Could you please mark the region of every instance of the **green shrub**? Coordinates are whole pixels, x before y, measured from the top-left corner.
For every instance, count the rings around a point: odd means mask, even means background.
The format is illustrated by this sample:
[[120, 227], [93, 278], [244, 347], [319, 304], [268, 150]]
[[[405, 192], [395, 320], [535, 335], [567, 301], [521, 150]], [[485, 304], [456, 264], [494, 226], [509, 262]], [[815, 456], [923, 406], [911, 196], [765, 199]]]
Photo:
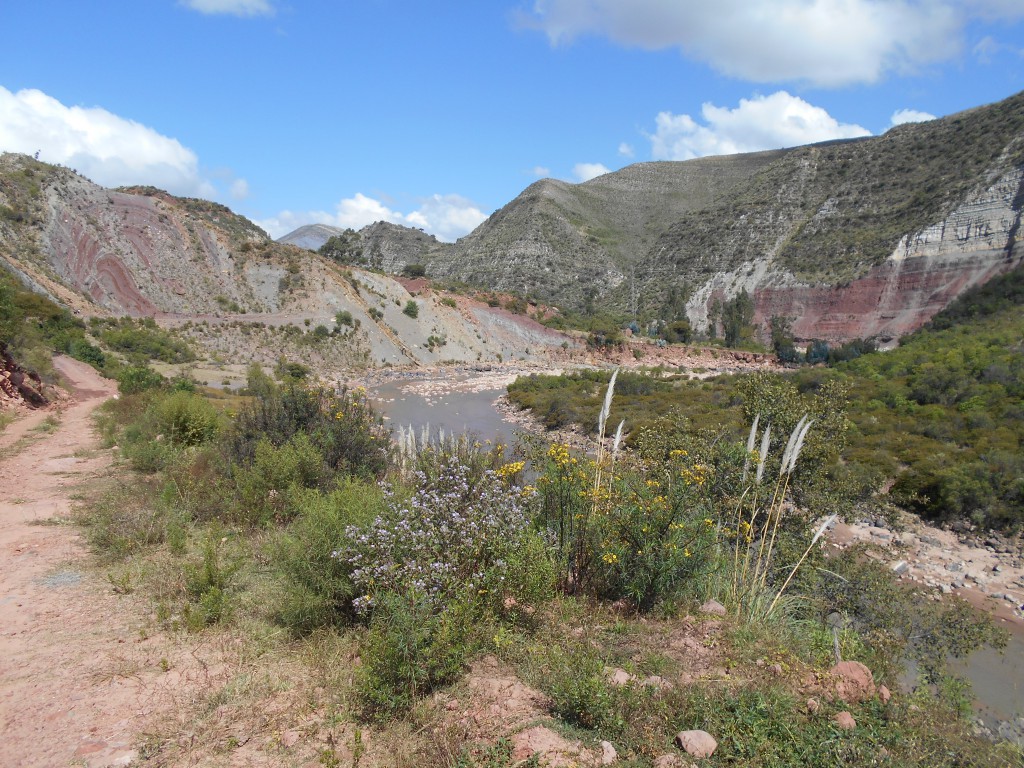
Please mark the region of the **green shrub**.
[[440, 614], [418, 594], [388, 594], [381, 595], [360, 654], [362, 663], [357, 672], [357, 689], [364, 716], [380, 720], [387, 720], [408, 710], [418, 698], [458, 678], [461, 674], [469, 651], [467, 630], [471, 623], [466, 615], [466, 608], [457, 602], [451, 603]]
[[388, 432], [372, 409], [362, 391], [343, 389], [337, 393], [327, 389], [313, 389], [291, 384], [242, 406], [226, 437], [230, 460], [248, 467], [255, 458], [257, 445], [263, 440], [275, 447], [282, 446], [298, 433], [306, 433], [310, 442], [320, 453], [327, 468], [332, 472], [368, 478], [381, 478], [391, 461]]
[[216, 436], [220, 428], [220, 415], [214, 406], [204, 397], [185, 391], [178, 390], [154, 402], [155, 416], [157, 427], [173, 445], [194, 446], [207, 442]]
[[402, 311], [407, 316], [414, 319], [418, 317], [419, 311], [419, 306], [414, 300], [410, 299], [406, 303]]
[[265, 438], [257, 443], [253, 459], [250, 464], [235, 467], [234, 472], [239, 502], [239, 519], [250, 524], [264, 524], [271, 521], [284, 522], [294, 517], [298, 510], [297, 505], [302, 489], [321, 488], [325, 486], [331, 475], [324, 463], [323, 456], [306, 433], [297, 433], [282, 446], [276, 447]]
[[160, 374], [145, 366], [129, 366], [124, 368], [118, 373], [117, 378], [120, 393], [127, 395], [139, 393], [148, 390], [160, 388], [166, 383], [166, 379]]
[[185, 569], [185, 580], [186, 592], [190, 601], [185, 614], [186, 624], [192, 629], [199, 629], [205, 626], [218, 623], [228, 618], [231, 606], [229, 589], [234, 575], [240, 567], [240, 561], [226, 563], [223, 551], [227, 538], [221, 536], [218, 529], [210, 529], [204, 544], [202, 560], [199, 564], [188, 564]]
[[298, 632], [305, 633], [321, 627], [348, 623], [354, 616], [352, 601], [358, 594], [351, 577], [352, 567], [346, 559], [338, 556], [338, 551], [348, 540], [350, 527], [363, 528], [383, 511], [383, 495], [377, 485], [351, 479], [329, 494], [307, 491], [295, 498], [298, 514], [274, 549], [273, 559], [285, 576], [287, 590], [278, 610], [278, 618], [285, 625]]

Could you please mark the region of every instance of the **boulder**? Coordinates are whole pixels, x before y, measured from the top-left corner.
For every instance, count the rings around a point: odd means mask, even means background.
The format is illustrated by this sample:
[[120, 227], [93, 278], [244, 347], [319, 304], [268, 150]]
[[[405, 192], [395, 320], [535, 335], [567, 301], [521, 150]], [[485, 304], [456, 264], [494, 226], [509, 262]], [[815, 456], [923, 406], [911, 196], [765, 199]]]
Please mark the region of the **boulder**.
[[702, 730], [680, 731], [675, 738], [676, 746], [693, 757], [702, 758], [711, 756], [717, 748], [718, 743], [710, 734]]
[[853, 730], [856, 726], [856, 722], [852, 715], [849, 711], [842, 711], [833, 716], [833, 720], [839, 729], [848, 730]]
[[700, 608], [701, 612], [714, 615], [722, 616], [726, 616], [726, 609], [722, 604], [715, 600], [709, 599]]
[[852, 661], [843, 661], [832, 667], [829, 672], [830, 684], [831, 689], [835, 696], [846, 703], [858, 703], [871, 698], [875, 693], [875, 686], [870, 669], [860, 662]]

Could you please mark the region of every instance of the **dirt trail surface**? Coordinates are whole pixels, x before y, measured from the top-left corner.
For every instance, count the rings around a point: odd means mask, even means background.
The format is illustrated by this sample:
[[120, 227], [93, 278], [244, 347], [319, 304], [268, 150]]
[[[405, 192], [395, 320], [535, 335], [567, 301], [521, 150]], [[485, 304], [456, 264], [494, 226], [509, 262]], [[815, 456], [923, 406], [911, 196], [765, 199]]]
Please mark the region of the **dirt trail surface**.
[[0, 765], [12, 768], [27, 766], [98, 766], [127, 765], [136, 757], [131, 745], [143, 712], [138, 708], [142, 679], [116, 674], [119, 647], [138, 640], [110, 588], [95, 575], [78, 570], [86, 551], [76, 527], [51, 523], [68, 519], [75, 490], [107, 469], [110, 452], [99, 450], [90, 415], [96, 406], [112, 395], [115, 387], [82, 362], [58, 358], [55, 365], [71, 385], [73, 397], [57, 410], [35, 411], [9, 426], [0, 437], [0, 734]]

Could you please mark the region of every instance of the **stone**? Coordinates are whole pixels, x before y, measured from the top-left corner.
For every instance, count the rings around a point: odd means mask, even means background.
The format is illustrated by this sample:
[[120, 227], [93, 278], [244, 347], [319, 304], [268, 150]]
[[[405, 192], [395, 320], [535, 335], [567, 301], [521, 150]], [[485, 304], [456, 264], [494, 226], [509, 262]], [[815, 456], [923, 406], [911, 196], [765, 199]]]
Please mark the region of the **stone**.
[[714, 615], [722, 616], [726, 616], [726, 609], [721, 603], [713, 599], [709, 599], [700, 608], [701, 612]]
[[609, 681], [614, 685], [621, 686], [625, 686], [629, 684], [634, 680], [634, 676], [620, 668], [615, 668], [609, 672]]
[[777, 676], [781, 676], [783, 673], [783, 669], [780, 663], [774, 663], [768, 667], [768, 671]]
[[831, 687], [835, 695], [845, 703], [859, 703], [871, 698], [875, 692], [875, 686], [872, 673], [864, 664], [854, 661], [843, 661], [830, 668]]
[[809, 698], [806, 703], [806, 708], [809, 714], [816, 714], [820, 708], [820, 704], [817, 700], [813, 698]]
[[583, 747], [577, 742], [571, 742], [545, 726], [536, 726], [515, 734], [511, 739], [513, 745], [512, 760], [516, 762], [526, 760], [537, 754], [540, 764], [556, 768], [566, 768], [579, 765]]
[[617, 759], [617, 753], [613, 745], [607, 741], [601, 741], [600, 744], [602, 750], [601, 761], [601, 765], [612, 765]]
[[853, 730], [856, 726], [856, 722], [852, 715], [849, 711], [842, 711], [833, 716], [833, 720], [840, 729], [847, 730]]
[[691, 756], [699, 758], [709, 757], [716, 751], [718, 743], [710, 734], [702, 730], [680, 731], [675, 738], [676, 746]]
[[883, 704], [888, 704], [891, 698], [891, 693], [888, 688], [884, 685], [880, 685], [877, 690], [879, 698]]
[[687, 768], [686, 763], [677, 755], [669, 753], [660, 756], [653, 761], [653, 768]]
[[908, 563], [904, 560], [900, 560], [895, 563], [891, 566], [891, 569], [896, 575], [901, 576], [908, 572], [910, 567]]

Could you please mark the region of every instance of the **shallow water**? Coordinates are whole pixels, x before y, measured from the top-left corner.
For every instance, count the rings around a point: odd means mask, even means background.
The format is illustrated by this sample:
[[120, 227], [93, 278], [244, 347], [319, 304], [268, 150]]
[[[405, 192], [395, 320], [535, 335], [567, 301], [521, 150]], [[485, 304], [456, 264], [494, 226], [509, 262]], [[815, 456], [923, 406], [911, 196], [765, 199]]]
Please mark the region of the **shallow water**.
[[[384, 415], [387, 424], [394, 429], [413, 427], [418, 438], [423, 428], [429, 428], [433, 439], [441, 429], [446, 435], [468, 433], [481, 441], [489, 440], [509, 445], [514, 439], [516, 425], [504, 419], [494, 406], [494, 401], [505, 393], [505, 387], [472, 392], [454, 391], [425, 394], [414, 391], [422, 381], [391, 381], [367, 390], [375, 408]], [[464, 377], [453, 381], [465, 382]]]

